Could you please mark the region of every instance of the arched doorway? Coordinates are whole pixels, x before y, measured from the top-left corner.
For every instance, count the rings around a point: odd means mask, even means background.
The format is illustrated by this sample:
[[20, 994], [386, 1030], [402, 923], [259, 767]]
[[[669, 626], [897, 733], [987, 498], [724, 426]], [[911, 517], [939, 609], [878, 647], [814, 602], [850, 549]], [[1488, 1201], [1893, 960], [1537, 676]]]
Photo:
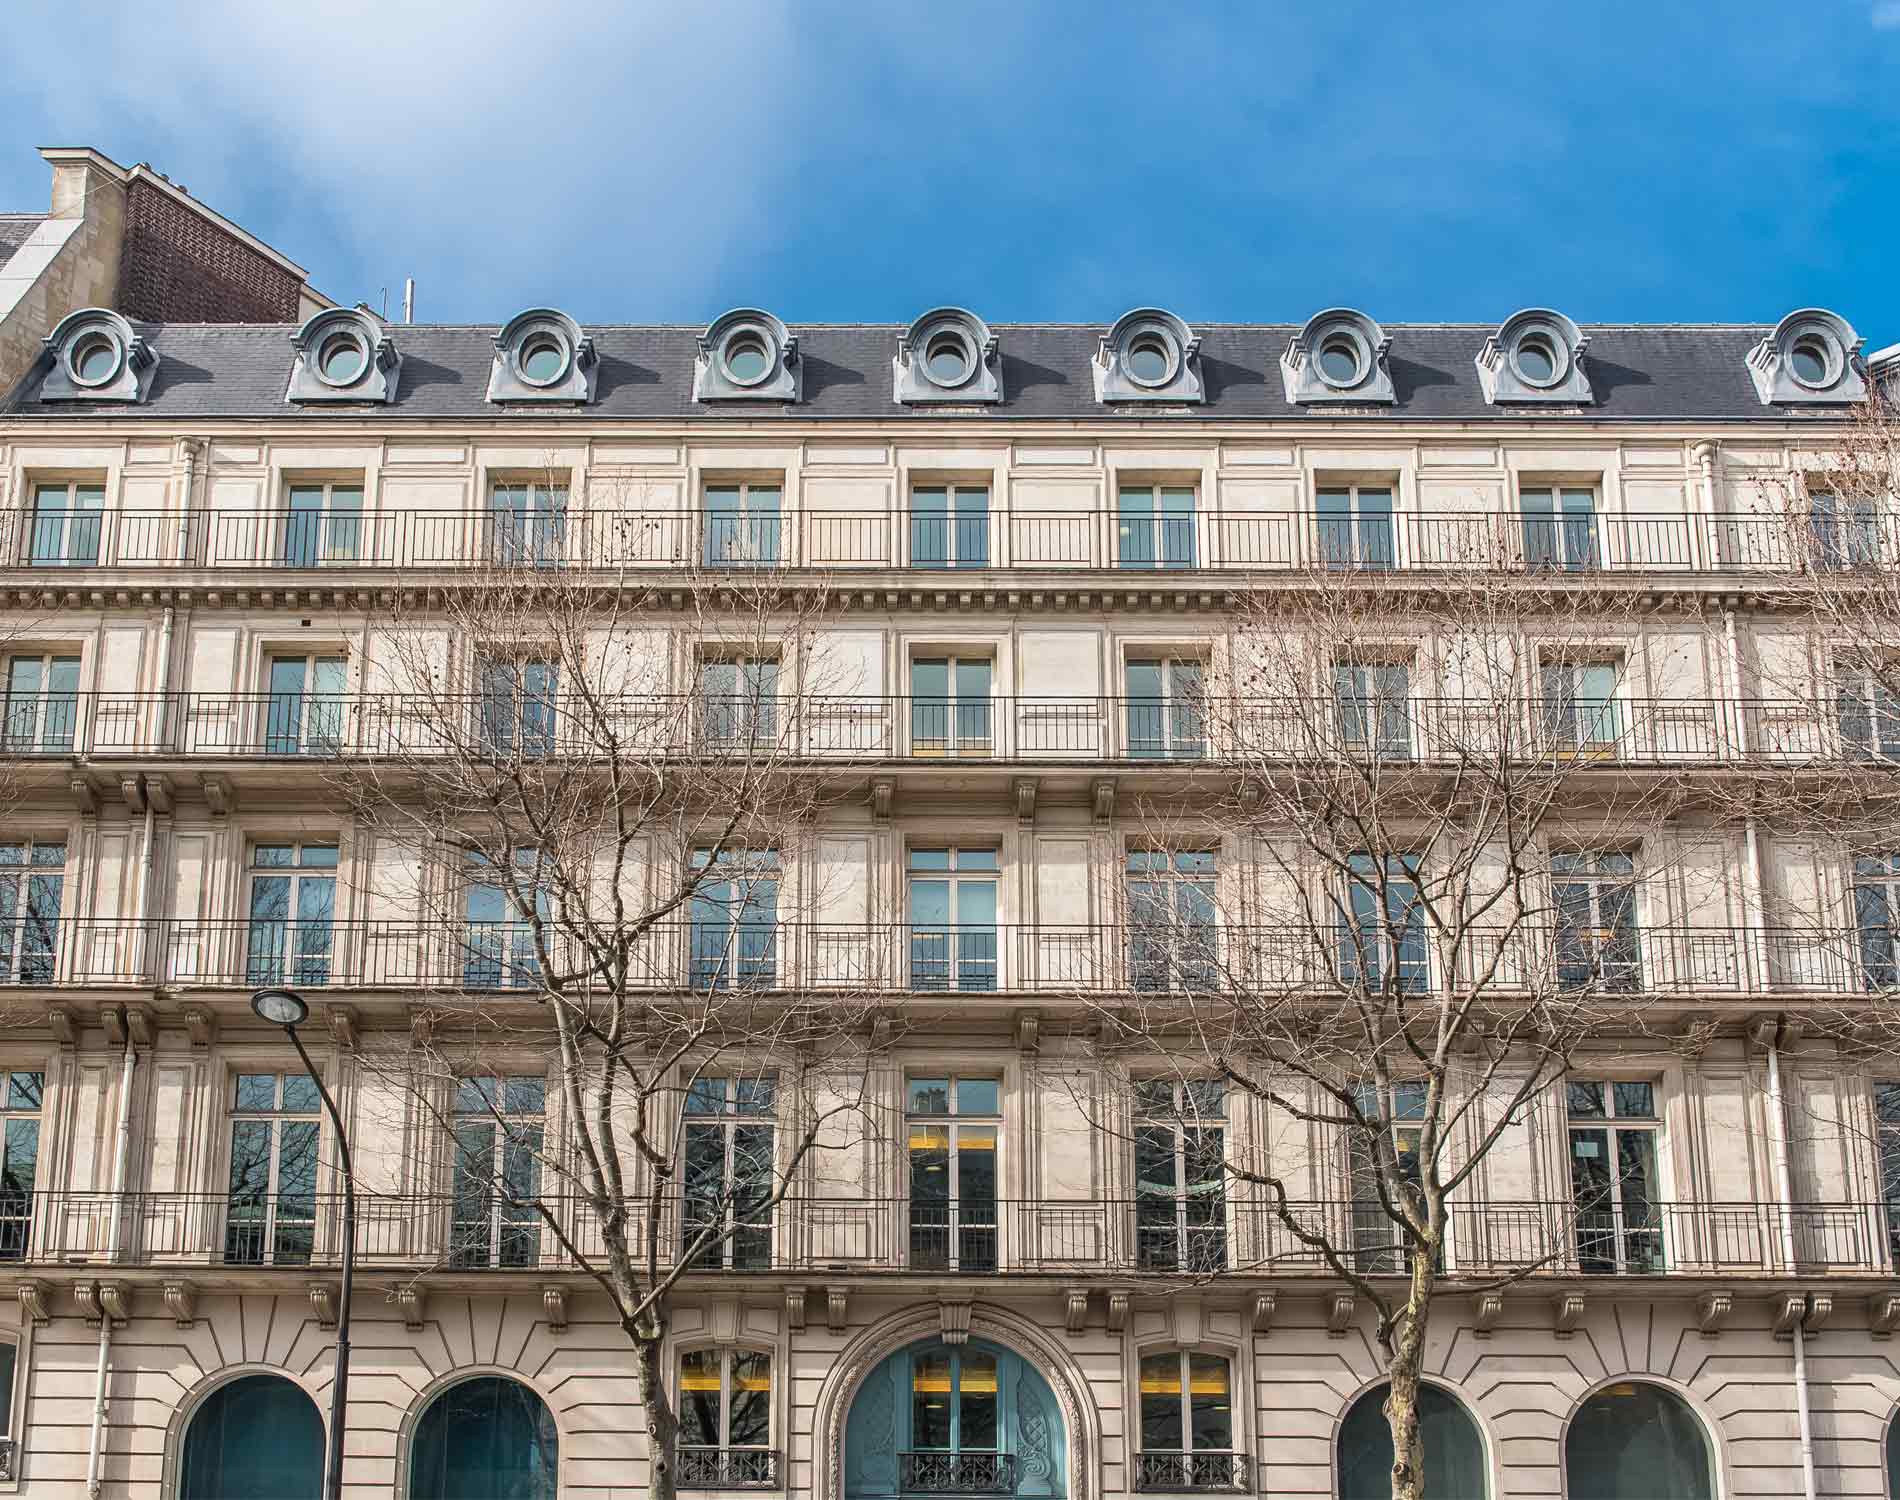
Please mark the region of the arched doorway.
[[1067, 1441], [1059, 1406], [1045, 1378], [1021, 1356], [990, 1341], [974, 1337], [959, 1346], [924, 1340], [888, 1356], [867, 1374], [852, 1402], [846, 1426], [844, 1491], [849, 1500], [871, 1500], [921, 1492], [1042, 1497], [1059, 1500], [1066, 1495]]
[[[1459, 1400], [1441, 1387], [1422, 1383], [1417, 1397], [1424, 1452], [1425, 1491], [1434, 1500], [1489, 1500], [1488, 1468], [1482, 1436], [1473, 1417]], [[1383, 1384], [1364, 1393], [1347, 1413], [1338, 1436], [1339, 1500], [1390, 1500], [1394, 1450], [1388, 1422], [1382, 1408], [1389, 1387]]]
[[324, 1459], [324, 1427], [316, 1404], [297, 1384], [281, 1376], [260, 1373], [231, 1380], [215, 1388], [192, 1414], [184, 1435], [178, 1500], [252, 1500], [265, 1495], [289, 1500], [320, 1500]]
[[550, 1412], [539, 1396], [521, 1382], [497, 1376], [478, 1376], [453, 1384], [434, 1397], [418, 1421], [410, 1449], [409, 1500], [555, 1500], [557, 1492], [558, 1435]]
[[1659, 1385], [1641, 1381], [1620, 1381], [1600, 1388], [1587, 1397], [1571, 1421], [1564, 1443], [1568, 1500], [1715, 1500], [1714, 1463], [1708, 1436], [1700, 1420], [1679, 1396]]

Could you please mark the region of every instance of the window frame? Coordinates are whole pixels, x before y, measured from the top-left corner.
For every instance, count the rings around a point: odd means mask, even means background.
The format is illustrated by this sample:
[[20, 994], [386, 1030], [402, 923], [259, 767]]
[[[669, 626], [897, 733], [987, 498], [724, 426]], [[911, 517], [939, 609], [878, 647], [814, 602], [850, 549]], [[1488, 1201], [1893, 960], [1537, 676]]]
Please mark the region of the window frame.
[[[1530, 478], [1520, 472], [1517, 479], [1517, 518], [1521, 561], [1527, 570], [1549, 572], [1588, 572], [1601, 570], [1606, 564], [1602, 483], [1598, 480], [1578, 481]], [[1533, 509], [1532, 498], [1541, 496], [1543, 503]]]
[[[1583, 654], [1571, 652], [1540, 654], [1536, 661], [1538, 726], [1550, 757], [1559, 760], [1616, 760], [1624, 757], [1627, 745], [1626, 706], [1631, 685], [1630, 658], [1624, 650], [1607, 646], [1599, 652]], [[1609, 673], [1608, 689], [1602, 693], [1585, 693], [1586, 674]], [[1560, 682], [1562, 690], [1553, 696], [1553, 684]]]
[[[68, 945], [60, 941], [66, 930], [66, 879], [73, 870], [73, 842], [67, 830], [59, 830], [46, 838], [31, 830], [0, 840], [0, 851], [20, 851], [20, 861], [0, 860], [0, 882], [12, 883], [12, 910], [0, 916], [0, 984], [51, 984], [62, 976]], [[47, 881], [56, 880], [52, 913], [34, 899], [48, 890]], [[28, 942], [28, 937], [48, 927], [44, 945]], [[58, 862], [36, 857], [40, 851], [60, 850]], [[29, 958], [36, 960], [30, 974], [26, 963]]]
[[[1401, 483], [1397, 476], [1375, 479], [1315, 476], [1313, 485], [1314, 561], [1329, 572], [1390, 572], [1400, 567], [1399, 534]], [[1384, 510], [1365, 504], [1370, 497], [1384, 496]]]
[[[218, 1154], [224, 1203], [221, 1265], [249, 1267], [292, 1266], [303, 1269], [318, 1264], [324, 1251], [325, 1179], [322, 1162], [328, 1123], [321, 1099], [320, 1074], [288, 1068], [280, 1060], [239, 1057], [226, 1061], [221, 1150]], [[257, 1122], [269, 1123], [269, 1159], [257, 1217], [239, 1219], [234, 1212], [238, 1196], [234, 1175], [237, 1164], [238, 1125]], [[311, 1126], [310, 1218], [283, 1217], [283, 1129], [285, 1124]], [[238, 1095], [243, 1078], [273, 1077], [273, 1102], [269, 1108], [241, 1105]], [[289, 1108], [283, 1103], [287, 1081], [308, 1080], [313, 1083], [308, 1108]], [[280, 1239], [286, 1224], [309, 1232], [309, 1249], [284, 1249]], [[242, 1234], [259, 1241], [254, 1255], [235, 1254], [232, 1248]]]
[[[107, 561], [106, 528], [108, 478], [28, 477], [31, 490], [28, 531], [23, 539], [23, 565], [34, 568], [61, 568], [96, 567]], [[57, 548], [43, 548], [42, 542], [53, 516], [57, 514]], [[49, 510], [45, 501], [57, 495], [62, 503]], [[75, 535], [82, 539], [79, 548], [74, 547]]]
[[[1134, 1187], [1135, 1258], [1138, 1269], [1190, 1273], [1226, 1269], [1230, 1261], [1235, 1227], [1231, 1222], [1232, 1202], [1227, 1174], [1236, 1125], [1230, 1105], [1232, 1095], [1221, 1079], [1190, 1079], [1164, 1074], [1132, 1077], [1130, 1117], [1131, 1182]], [[1167, 1131], [1172, 1185], [1167, 1193], [1143, 1191], [1140, 1170], [1143, 1132]], [[1220, 1133], [1217, 1175], [1196, 1180], [1192, 1173], [1208, 1163], [1204, 1137], [1212, 1129]], [[1196, 1097], [1197, 1084], [1218, 1087], [1221, 1092], [1219, 1115], [1204, 1112], [1204, 1100]], [[1170, 1101], [1165, 1112], [1144, 1102], [1144, 1094], [1152, 1099], [1156, 1084], [1167, 1085]], [[1215, 1213], [1199, 1220], [1188, 1211], [1194, 1202], [1212, 1203]], [[1165, 1217], [1143, 1210], [1143, 1200], [1169, 1205]], [[1155, 1232], [1163, 1234], [1166, 1254], [1154, 1254]], [[1213, 1190], [1195, 1193], [1211, 1183]]]
[[[533, 567], [558, 566], [566, 561], [573, 507], [572, 475], [557, 482], [544, 474], [526, 477], [492, 474], [488, 476], [482, 518], [485, 559], [502, 566]], [[437, 558], [432, 561], [445, 562], [457, 559]]]
[[[478, 753], [489, 760], [542, 759], [554, 755], [560, 742], [562, 711], [561, 679], [563, 674], [559, 653], [540, 643], [477, 643], [472, 661], [474, 738]], [[498, 711], [505, 707], [506, 736], [498, 736], [495, 729], [505, 721]], [[538, 686], [529, 680], [535, 671], [542, 674]]]
[[[1640, 850], [1613, 848], [1559, 848], [1550, 850], [1547, 866], [1552, 915], [1553, 955], [1558, 985], [1575, 990], [1595, 983], [1611, 993], [1642, 994], [1649, 987], [1644, 940], [1646, 926], [1643, 905], [1645, 886]], [[1567, 982], [1565, 950], [1579, 935], [1587, 939], [1589, 973]], [[1582, 906], [1567, 909], [1565, 887], [1582, 893]], [[1627, 923], [1619, 923], [1616, 913], [1606, 906], [1606, 897], [1622, 902]], [[1605, 861], [1626, 861], [1628, 870], [1605, 870]], [[1586, 918], [1582, 928], [1573, 928], [1574, 912]]]
[[[283, 518], [271, 561], [282, 568], [316, 568], [338, 565], [354, 565], [376, 559], [364, 557], [363, 545], [368, 497], [366, 474], [346, 478], [284, 475], [283, 482]], [[339, 496], [354, 495], [354, 506], [337, 504]], [[300, 504], [300, 497], [315, 496], [315, 504]]]
[[[906, 519], [906, 564], [912, 569], [922, 571], [956, 571], [988, 568], [994, 565], [994, 514], [990, 479], [976, 480], [912, 480]], [[942, 526], [942, 546], [933, 549], [923, 545], [932, 524]], [[942, 504], [927, 508], [918, 503], [923, 495], [939, 496]], [[981, 499], [981, 506], [963, 504], [972, 497]]]
[[[786, 494], [785, 475], [702, 477], [700, 486], [702, 535], [700, 558], [707, 568], [777, 567], [787, 562], [785, 544]], [[715, 503], [715, 496], [732, 496], [731, 504]]]
[[[683, 1415], [687, 1409], [686, 1360], [691, 1356], [711, 1354], [719, 1364], [719, 1439], [715, 1444], [686, 1443], [683, 1430], [678, 1444], [681, 1472], [675, 1487], [683, 1491], [781, 1488], [779, 1471], [778, 1350], [763, 1344], [694, 1341], [676, 1348], [674, 1362], [676, 1407]], [[750, 1358], [766, 1361], [766, 1430], [764, 1443], [735, 1444], [730, 1440], [737, 1361]], [[688, 1454], [715, 1454], [716, 1476], [695, 1474], [685, 1459]], [[745, 1457], [756, 1461], [749, 1469], [740, 1460]]]
[[1191, 571], [1202, 567], [1200, 484], [1197, 480], [1116, 476], [1115, 507], [1109, 521], [1114, 541], [1112, 571], [1153, 572]]
[[[1139, 1346], [1134, 1350], [1135, 1419], [1134, 1472], [1130, 1488], [1137, 1492], [1179, 1492], [1235, 1491], [1246, 1489], [1247, 1440], [1243, 1428], [1243, 1403], [1236, 1398], [1242, 1384], [1234, 1349], [1197, 1343], [1162, 1343]], [[1224, 1447], [1201, 1446], [1194, 1441], [1193, 1390], [1194, 1367], [1197, 1361], [1220, 1364], [1225, 1376], [1227, 1439]], [[1182, 1446], [1174, 1448], [1149, 1448], [1147, 1441], [1147, 1365], [1169, 1357], [1174, 1360], [1176, 1414]]]
[[[993, 993], [1002, 986], [1002, 905], [1003, 857], [1000, 843], [974, 840], [968, 843], [908, 843], [904, 854], [904, 909], [906, 984], [909, 990], [936, 993]], [[949, 915], [943, 922], [929, 922], [918, 917], [916, 891], [919, 881], [944, 884]], [[965, 920], [962, 892], [988, 885], [990, 896], [988, 922]], [[919, 858], [941, 854], [947, 860], [941, 868], [919, 867]], [[931, 957], [922, 945], [939, 944], [937, 957]], [[966, 859], [985, 857], [990, 863], [965, 864]], [[934, 982], [920, 978], [920, 970], [931, 971], [926, 976]]]
[[[703, 747], [723, 754], [745, 749], [773, 751], [779, 744], [784, 709], [789, 703], [795, 711], [796, 698], [785, 692], [786, 668], [782, 656], [737, 651], [702, 650], [696, 659], [695, 674], [698, 741]], [[716, 695], [710, 691], [709, 675], [725, 668], [733, 673], [734, 692]], [[761, 679], [769, 667], [769, 692]]]
[[[910, 1067], [904, 1074], [904, 1199], [908, 1232], [906, 1266], [951, 1274], [990, 1273], [1000, 1269], [1000, 1218], [1004, 1197], [1006, 1081], [1001, 1069], [948, 1070], [938, 1074]], [[941, 1199], [917, 1195], [918, 1129], [942, 1129], [945, 1158], [945, 1196]], [[991, 1181], [988, 1204], [965, 1196], [963, 1178], [963, 1140], [966, 1127], [974, 1143], [987, 1131]], [[961, 1083], [994, 1084], [996, 1109], [992, 1112], [961, 1111]], [[946, 1086], [944, 1111], [917, 1109], [915, 1085], [941, 1079]], [[941, 1210], [941, 1222], [920, 1221], [920, 1206]], [[933, 1254], [929, 1241], [941, 1237], [942, 1252]], [[974, 1144], [968, 1148], [974, 1154], [983, 1148]], [[919, 1250], [921, 1235], [927, 1248]]]
[[[1568, 1204], [1576, 1218], [1568, 1251], [1579, 1275], [1653, 1274], [1670, 1270], [1674, 1249], [1662, 1205], [1668, 1204], [1667, 1161], [1666, 1076], [1613, 1067], [1575, 1069], [1558, 1080], [1562, 1096]], [[1579, 1132], [1601, 1131], [1615, 1169], [1604, 1186], [1609, 1223], [1595, 1229], [1585, 1228], [1583, 1214], [1605, 1212], [1600, 1208], [1586, 1209], [1580, 1201], [1574, 1141]], [[1645, 1206], [1651, 1211], [1652, 1223], [1630, 1226], [1626, 1199], [1622, 1133], [1639, 1133], [1647, 1139], [1648, 1165], [1651, 1177]], [[1648, 1115], [1625, 1113], [1618, 1105], [1618, 1090], [1633, 1087], [1648, 1088], [1651, 1108]], [[1578, 1114], [1573, 1106], [1575, 1088], [1592, 1086], [1601, 1089], [1603, 1114]], [[1586, 1235], [1591, 1243], [1608, 1238], [1609, 1255], [1585, 1250]]]
[[[1136, 761], [1200, 761], [1209, 757], [1208, 680], [1212, 672], [1211, 658], [1205, 651], [1192, 655], [1182, 642], [1151, 645], [1127, 644], [1121, 648], [1121, 758]], [[1159, 681], [1159, 695], [1154, 697], [1134, 692], [1133, 673], [1138, 669], [1154, 669]], [[1142, 733], [1139, 728], [1142, 714], [1153, 714], [1158, 733]]]
[[[545, 1072], [525, 1072], [501, 1066], [458, 1074], [448, 1083], [447, 1120], [449, 1222], [446, 1259], [451, 1269], [531, 1269], [540, 1265], [542, 1224], [538, 1212], [508, 1201], [520, 1191], [538, 1197], [549, 1136], [549, 1094]], [[468, 1124], [485, 1124], [492, 1133], [486, 1147], [488, 1172], [475, 1194], [481, 1209], [479, 1217], [464, 1213], [463, 1162], [468, 1155], [459, 1132]], [[517, 1137], [530, 1138], [527, 1187], [519, 1190], [509, 1184], [510, 1155]], [[518, 1109], [510, 1106], [510, 1089], [525, 1082], [539, 1085], [538, 1108]], [[479, 1107], [464, 1107], [465, 1089], [486, 1081], [495, 1086]], [[470, 1227], [480, 1227], [481, 1240], [471, 1253], [465, 1237]], [[527, 1254], [511, 1251], [511, 1242], [526, 1244]]]
[[[0, 683], [0, 744], [9, 754], [34, 755], [70, 755], [82, 749], [80, 723], [85, 663], [84, 651], [78, 647], [54, 646], [39, 648], [22, 645], [4, 655], [5, 681]], [[16, 733], [18, 714], [14, 684], [16, 669], [24, 664], [36, 667], [39, 686], [31, 693], [19, 695], [19, 702], [27, 705], [31, 724], [28, 734]], [[64, 710], [67, 733], [48, 733], [58, 710]], [[55, 673], [70, 666], [72, 687], [55, 686]]]
[[[768, 1132], [765, 1174], [761, 1197], [768, 1206], [779, 1185], [781, 1137], [777, 1112], [781, 1085], [776, 1073], [753, 1074], [729, 1070], [715, 1073], [689, 1072], [682, 1076], [678, 1134], [680, 1236], [676, 1253], [684, 1257], [707, 1221], [694, 1216], [691, 1203], [690, 1146], [692, 1132], [716, 1129], [720, 1135], [719, 1233], [694, 1259], [694, 1269], [719, 1272], [767, 1271], [777, 1266], [779, 1215], [775, 1207], [765, 1207], [763, 1220], [747, 1216], [738, 1188], [739, 1130], [762, 1128]], [[695, 1102], [709, 1100], [709, 1086], [719, 1085], [718, 1109], [695, 1109]]]
[[[4, 1176], [0, 1178], [0, 1263], [21, 1264], [31, 1259], [35, 1251], [35, 1229], [39, 1227], [38, 1200], [46, 1140], [47, 1110], [46, 1082], [52, 1070], [41, 1060], [38, 1066], [0, 1068], [0, 1166], [4, 1166]], [[22, 1188], [12, 1185], [14, 1122], [31, 1123], [32, 1160], [29, 1183]], [[16, 1079], [36, 1079], [37, 1100], [30, 1105], [16, 1104]]]

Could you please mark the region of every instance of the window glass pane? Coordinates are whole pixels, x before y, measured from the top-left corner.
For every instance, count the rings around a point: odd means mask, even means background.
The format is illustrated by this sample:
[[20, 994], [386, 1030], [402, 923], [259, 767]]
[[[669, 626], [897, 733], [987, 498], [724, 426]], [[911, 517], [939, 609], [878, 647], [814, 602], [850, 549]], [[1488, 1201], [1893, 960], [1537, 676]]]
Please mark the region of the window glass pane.
[[999, 1102], [999, 1084], [997, 1080], [974, 1079], [959, 1079], [957, 1083], [957, 1112], [962, 1115], [991, 1116], [1000, 1113]]
[[37, 1110], [42, 1104], [44, 1075], [40, 1072], [12, 1072], [8, 1078], [7, 1105], [8, 1109], [22, 1109]]
[[771, 1392], [770, 1356], [764, 1353], [742, 1352], [732, 1356], [730, 1428], [728, 1442], [734, 1446], [765, 1446], [769, 1443]]
[[269, 1375], [249, 1375], [219, 1386], [194, 1412], [184, 1437], [178, 1495], [184, 1500], [223, 1500], [227, 1497], [270, 1497], [274, 1500], [318, 1500], [324, 1460], [324, 1428], [314, 1401], [291, 1380]]
[[234, 1106], [239, 1111], [267, 1111], [275, 1108], [278, 1077], [274, 1074], [239, 1074], [235, 1081]]
[[1136, 1112], [1141, 1115], [1167, 1117], [1176, 1113], [1174, 1087], [1169, 1079], [1137, 1079], [1133, 1085]]
[[1567, 1493], [1577, 1500], [1618, 1500], [1627, 1496], [1668, 1496], [1672, 1500], [1713, 1500], [1714, 1488], [1708, 1441], [1697, 1418], [1675, 1394], [1645, 1382], [1628, 1381], [1611, 1384], [1593, 1393], [1576, 1413], [1564, 1438]]
[[1181, 1387], [1181, 1357], [1173, 1351], [1144, 1357], [1139, 1365], [1141, 1446], [1143, 1452], [1175, 1451], [1186, 1447], [1183, 1435], [1183, 1407]]
[[919, 1449], [948, 1449], [951, 1443], [951, 1360], [948, 1352], [933, 1352], [914, 1355], [912, 1367], [912, 1444]]
[[687, 1445], [715, 1447], [721, 1445], [722, 1405], [722, 1385], [719, 1353], [714, 1350], [695, 1350], [682, 1355], [680, 1389], [681, 1397], [679, 1442]]
[[723, 1114], [728, 1098], [726, 1078], [709, 1076], [694, 1079], [688, 1087], [685, 1103], [685, 1111], [690, 1114]]
[[504, 1108], [508, 1113], [538, 1115], [544, 1112], [546, 1083], [543, 1077], [510, 1077], [504, 1083]]
[[17, 1355], [17, 1347], [11, 1340], [0, 1340], [0, 1436], [10, 1435], [12, 1430], [11, 1418]]
[[1653, 1085], [1646, 1082], [1619, 1082], [1614, 1085], [1614, 1102], [1615, 1112], [1618, 1117], [1654, 1117]]
[[959, 1389], [960, 1447], [962, 1451], [998, 1449], [998, 1387], [996, 1358], [987, 1352], [966, 1348], [960, 1358]]
[[1570, 1081], [1566, 1086], [1568, 1114], [1573, 1117], [1598, 1118], [1605, 1114], [1604, 1085], [1599, 1081]]
[[314, 1113], [320, 1108], [320, 1096], [315, 1080], [307, 1075], [286, 1075], [283, 1081], [282, 1106], [285, 1111], [296, 1113]]
[[907, 1107], [910, 1113], [924, 1115], [947, 1115], [949, 1111], [949, 1080], [944, 1078], [910, 1080]]
[[1189, 1358], [1191, 1446], [1196, 1449], [1231, 1450], [1233, 1446], [1232, 1404], [1228, 1363], [1224, 1358], [1193, 1353]]
[[496, 1098], [497, 1082], [493, 1077], [477, 1076], [458, 1079], [453, 1108], [456, 1113], [487, 1114], [491, 1112]]
[[437, 1500], [441, 1497], [495, 1497], [507, 1500], [555, 1500], [558, 1480], [558, 1438], [551, 1412], [528, 1387], [503, 1377], [479, 1377], [453, 1385], [434, 1400], [419, 1421], [412, 1448], [410, 1500]]

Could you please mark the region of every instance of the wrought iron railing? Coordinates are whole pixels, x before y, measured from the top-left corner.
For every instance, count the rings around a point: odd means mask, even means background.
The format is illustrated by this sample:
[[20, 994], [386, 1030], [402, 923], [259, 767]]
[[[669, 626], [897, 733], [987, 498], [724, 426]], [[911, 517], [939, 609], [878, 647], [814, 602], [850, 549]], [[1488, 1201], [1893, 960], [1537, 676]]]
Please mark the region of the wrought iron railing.
[[1135, 1456], [1133, 1487], [1136, 1491], [1177, 1493], [1243, 1491], [1248, 1487], [1248, 1455], [1235, 1451], [1197, 1450], [1143, 1450]]
[[1016, 1482], [1016, 1456], [1010, 1453], [959, 1451], [907, 1451], [898, 1453], [898, 1490], [905, 1495], [994, 1495], [1014, 1493]]
[[780, 1486], [780, 1454], [775, 1449], [743, 1447], [710, 1447], [680, 1444], [676, 1449], [676, 1488], [686, 1490], [775, 1489]]

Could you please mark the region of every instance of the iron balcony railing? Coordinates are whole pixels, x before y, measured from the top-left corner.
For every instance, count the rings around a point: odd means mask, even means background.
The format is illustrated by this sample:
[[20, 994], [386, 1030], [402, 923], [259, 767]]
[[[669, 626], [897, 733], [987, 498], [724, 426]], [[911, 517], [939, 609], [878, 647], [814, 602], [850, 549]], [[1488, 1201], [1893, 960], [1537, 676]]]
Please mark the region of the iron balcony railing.
[[1731, 764], [1900, 766], [1900, 713], [1873, 710], [1862, 700], [1675, 698], [1177, 698], [1025, 695], [966, 698], [818, 694], [777, 699], [640, 693], [596, 701], [583, 712], [557, 692], [542, 698], [490, 694], [113, 692], [15, 694], [0, 713], [0, 755], [25, 759], [176, 757], [238, 761], [642, 756], [787, 762], [1111, 763], [1128, 766], [1331, 762], [1354, 757], [1429, 768], [1507, 756], [1521, 764], [1676, 768]]
[[[644, 1258], [650, 1228], [661, 1265], [677, 1266], [712, 1223], [727, 1237], [701, 1250], [688, 1269], [709, 1276], [790, 1271], [971, 1276], [1100, 1273], [1195, 1277], [1329, 1274], [1327, 1262], [1268, 1202], [1240, 1195], [1217, 1180], [1188, 1192], [1123, 1199], [971, 1199], [952, 1204], [897, 1198], [787, 1198], [768, 1211], [667, 1201], [653, 1223], [647, 1203], [629, 1203], [632, 1246]], [[1900, 1268], [1900, 1205], [1888, 1203], [1636, 1202], [1622, 1201], [1455, 1203], [1440, 1268], [1447, 1275], [1524, 1271], [1570, 1276], [1849, 1273], [1895, 1274]], [[306, 1270], [340, 1264], [342, 1203], [335, 1195], [285, 1189], [239, 1193], [87, 1192], [63, 1190], [0, 1192], [0, 1264], [178, 1266]], [[574, 1197], [465, 1192], [437, 1194], [358, 1194], [356, 1261], [369, 1268], [463, 1272], [542, 1272], [581, 1269], [606, 1255], [600, 1220], [591, 1205]], [[1290, 1202], [1286, 1209], [1304, 1233], [1321, 1236], [1364, 1275], [1404, 1274], [1396, 1228], [1373, 1203], [1328, 1200]]]
[[[1602, 996], [1805, 994], [1889, 996], [1900, 988], [1900, 930], [1890, 926], [1752, 928], [1546, 922], [1468, 929], [1441, 951], [1418, 929], [1343, 926], [1318, 933], [1303, 925], [821, 923], [740, 919], [723, 910], [702, 919], [657, 924], [629, 945], [621, 985], [646, 992], [827, 991], [912, 994], [1077, 993], [1201, 995], [1245, 990], [1320, 997], [1358, 986], [1430, 993], [1455, 985], [1498, 994], [1572, 992]], [[55, 916], [28, 910], [0, 924], [0, 986], [70, 987], [162, 984], [173, 987], [250, 988], [267, 985], [499, 995], [539, 991], [545, 964], [570, 987], [586, 986], [589, 953], [580, 936], [517, 921], [415, 921], [304, 917], [104, 919]], [[598, 958], [605, 932], [589, 937]]]
[[780, 1454], [776, 1449], [747, 1447], [715, 1447], [679, 1444], [676, 1449], [676, 1488], [686, 1490], [775, 1489], [781, 1486]]
[[1002, 1452], [921, 1450], [898, 1452], [898, 1492], [905, 1494], [930, 1496], [989, 1495], [1012, 1495], [1016, 1487], [1016, 1455]]
[[1189, 1450], [1142, 1450], [1136, 1454], [1132, 1487], [1139, 1492], [1191, 1493], [1204, 1492], [1245, 1492], [1249, 1487], [1249, 1456], [1243, 1452], [1205, 1449]]
[[1551, 574], [1811, 571], [1893, 566], [1900, 558], [1900, 528], [1893, 517], [1856, 513], [1818, 514], [1804, 524], [1761, 513], [1711, 517], [1674, 513], [1560, 514], [1465, 510], [1218, 510], [1174, 514], [1109, 508], [948, 514], [940, 510], [810, 511], [652, 510], [555, 504], [526, 508], [364, 510], [349, 506], [202, 510], [0, 511], [0, 568], [43, 570], [178, 566], [305, 571], [519, 566], [620, 570], [696, 568], [943, 571], [1080, 570], [1181, 573], [1214, 570], [1428, 571], [1449, 569]]

